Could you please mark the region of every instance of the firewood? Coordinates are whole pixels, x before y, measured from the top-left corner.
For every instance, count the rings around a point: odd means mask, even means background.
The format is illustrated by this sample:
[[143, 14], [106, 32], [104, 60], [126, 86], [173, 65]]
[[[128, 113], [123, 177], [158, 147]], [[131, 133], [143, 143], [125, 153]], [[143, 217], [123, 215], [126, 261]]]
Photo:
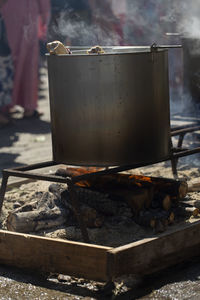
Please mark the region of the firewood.
[[63, 210], [57, 207], [55, 207], [55, 208], [47, 210], [41, 211], [42, 210], [37, 210], [25, 212], [20, 212], [18, 213], [14, 212], [10, 212], [7, 219], [6, 225], [8, 230], [13, 231], [24, 233], [36, 232], [43, 229], [46, 229], [62, 225], [66, 222], [66, 218], [68, 214], [67, 210]]
[[[109, 196], [110, 195], [87, 189], [88, 188], [75, 187], [76, 194], [80, 203], [95, 209], [98, 213], [107, 216], [113, 216], [118, 214], [120, 209], [125, 206], [127, 206], [125, 202], [112, 200]], [[62, 202], [63, 200], [68, 207], [69, 204], [69, 193], [67, 189], [66, 190], [62, 192], [61, 196], [62, 198]]]
[[86, 206], [81, 206], [81, 210], [82, 216], [86, 226], [90, 228], [101, 227], [103, 225], [104, 219], [102, 216], [98, 215], [97, 211], [93, 208]]
[[197, 217], [200, 212], [198, 208], [192, 207], [185, 207], [185, 209], [187, 213], [191, 213], [192, 216]]
[[169, 224], [173, 224], [175, 219], [175, 215], [174, 212], [170, 212], [169, 217], [168, 215], [168, 220]]
[[139, 215], [139, 216], [134, 217], [134, 221], [139, 225], [153, 228], [155, 233], [166, 229], [168, 225], [173, 223], [174, 222], [174, 218], [175, 216], [173, 212], [167, 211], [160, 209], [151, 209], [149, 210], [141, 211]]
[[161, 190], [161, 191], [166, 193], [170, 195], [171, 196], [177, 197], [178, 199], [182, 199], [187, 195], [188, 189], [187, 183], [184, 181], [173, 181], [175, 182], [170, 182], [170, 183], [165, 185], [163, 184], [157, 184], [156, 182], [157, 189]]
[[180, 206], [175, 209], [174, 210], [175, 217], [183, 218], [187, 218], [192, 217], [190, 216], [197, 217], [199, 215], [200, 211], [198, 208], [190, 207], [186, 207]]
[[128, 205], [132, 210], [134, 214], [138, 214], [141, 210], [147, 209], [150, 207], [152, 200], [153, 196], [152, 191], [151, 189], [141, 188], [137, 188], [132, 190], [127, 189], [123, 189], [119, 190], [117, 188], [114, 192], [114, 193], [119, 194], [121, 194], [122, 199], [124, 199]]
[[174, 213], [172, 211], [168, 211], [158, 208], [159, 209], [154, 209], [150, 210], [153, 215], [154, 215], [155, 219], [161, 221], [164, 226], [166, 226], [173, 223], [175, 218]]
[[140, 190], [132, 191], [123, 191], [122, 189], [122, 194], [121, 194], [124, 199], [132, 210], [134, 214], [136, 214], [140, 211], [144, 209], [145, 209], [146, 205], [146, 201], [147, 203], [148, 201], [149, 194], [147, 189], [138, 189]]
[[170, 196], [164, 193], [158, 192], [156, 193], [155, 194], [151, 205], [153, 209], [154, 208], [162, 208], [167, 211], [169, 211], [171, 207], [171, 201]]
[[166, 230], [166, 226], [165, 226], [164, 222], [163, 222], [160, 220], [159, 219], [156, 223], [156, 225], [154, 229], [154, 232], [157, 233], [161, 233], [165, 231]]
[[200, 200], [185, 200], [187, 201], [182, 201], [181, 203], [186, 205], [195, 207], [196, 208], [200, 209]]
[[[188, 191], [188, 186], [186, 181], [180, 181], [168, 178], [156, 177], [151, 177], [139, 175], [120, 174], [109, 174], [101, 176], [93, 176], [83, 181], [77, 183], [77, 185], [84, 187], [92, 187], [98, 189], [102, 189], [108, 187], [114, 186], [127, 187], [132, 187], [136, 186], [141, 187], [148, 188], [152, 186], [158, 191], [165, 193], [171, 196], [177, 197], [181, 199], [185, 197]], [[103, 169], [97, 168], [65, 168], [65, 176], [73, 177], [91, 173], [96, 172]]]
[[139, 216], [134, 217], [134, 221], [138, 224], [142, 226], [148, 227], [155, 228], [156, 224], [156, 219], [154, 215], [149, 211], [141, 211], [139, 215]]

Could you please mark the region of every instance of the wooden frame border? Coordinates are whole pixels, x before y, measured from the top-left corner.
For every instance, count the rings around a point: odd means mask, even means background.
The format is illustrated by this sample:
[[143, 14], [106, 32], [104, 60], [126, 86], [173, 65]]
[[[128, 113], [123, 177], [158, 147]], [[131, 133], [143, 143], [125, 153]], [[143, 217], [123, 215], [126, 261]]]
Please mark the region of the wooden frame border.
[[149, 238], [109, 250], [110, 256], [110, 261], [112, 261], [110, 274], [112, 274], [113, 278], [118, 277], [123, 275], [134, 274], [147, 275], [184, 261], [185, 260], [191, 257], [200, 255], [200, 222], [199, 220], [192, 223], [185, 224], [178, 228], [169, 232], [161, 234], [157, 237], [153, 238]]
[[0, 230], [0, 263], [6, 265], [27, 269], [34, 271], [59, 273], [100, 281], [105, 281], [109, 280], [109, 276], [107, 268], [108, 263], [107, 262], [108, 258], [107, 251], [112, 248], [76, 242], [66, 241], [59, 239], [54, 239], [32, 235]]

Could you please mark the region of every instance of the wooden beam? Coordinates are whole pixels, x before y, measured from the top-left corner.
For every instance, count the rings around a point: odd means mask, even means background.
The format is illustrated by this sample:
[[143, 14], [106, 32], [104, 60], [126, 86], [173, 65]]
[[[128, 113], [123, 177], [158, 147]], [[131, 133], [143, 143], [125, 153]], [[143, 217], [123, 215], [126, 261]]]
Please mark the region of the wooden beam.
[[154, 238], [149, 238], [116, 248], [109, 250], [109, 270], [110, 274], [113, 274], [113, 278], [121, 276], [125, 274], [134, 274], [147, 275], [183, 261], [189, 258], [200, 254], [200, 221], [197, 221], [191, 224], [185, 224], [172, 232], [161, 234]]
[[54, 239], [25, 234], [11, 232], [0, 230], [0, 264], [2, 264], [31, 270], [64, 274], [100, 281], [106, 281], [109, 279], [107, 273], [107, 251], [113, 248], [75, 242], [60, 240], [62, 239]]

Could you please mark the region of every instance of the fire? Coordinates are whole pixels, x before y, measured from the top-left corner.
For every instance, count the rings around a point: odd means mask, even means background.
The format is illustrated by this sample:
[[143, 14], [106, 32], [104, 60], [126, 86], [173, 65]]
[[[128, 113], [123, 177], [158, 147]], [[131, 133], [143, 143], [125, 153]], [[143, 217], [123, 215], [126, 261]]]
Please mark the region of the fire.
[[[152, 179], [150, 177], [139, 175], [119, 174], [110, 174], [108, 175], [103, 175], [101, 181], [101, 187], [102, 185], [102, 181], [104, 182], [104, 186], [112, 186], [118, 184], [116, 185], [123, 186], [129, 186], [129, 187], [137, 185], [138, 187], [142, 187], [145, 183], [152, 183]], [[102, 168], [92, 167], [80, 167], [82, 168], [68, 167], [70, 168], [66, 168], [67, 175], [71, 177], [74, 177], [92, 173], [93, 173], [104, 170]], [[77, 186], [86, 187], [95, 187], [99, 186], [98, 179], [100, 178], [97, 176], [98, 177], [91, 178], [87, 180], [81, 181], [76, 183]]]

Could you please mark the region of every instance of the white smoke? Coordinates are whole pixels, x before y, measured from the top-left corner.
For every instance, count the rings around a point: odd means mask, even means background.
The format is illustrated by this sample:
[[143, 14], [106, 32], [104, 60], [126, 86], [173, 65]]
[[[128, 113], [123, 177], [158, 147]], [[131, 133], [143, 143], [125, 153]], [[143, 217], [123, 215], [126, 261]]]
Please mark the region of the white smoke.
[[[95, 19], [97, 22], [89, 22], [89, 16], [79, 16], [78, 12], [74, 12], [70, 8], [66, 7], [59, 15], [56, 20], [53, 30], [55, 35], [62, 36], [66, 43], [75, 46], [84, 46], [100, 44], [103, 45], [118, 45], [119, 37], [117, 32], [110, 30], [112, 22], [113, 21], [110, 16], [106, 16], [106, 11], [103, 16], [100, 11], [95, 11]], [[49, 38], [53, 38], [50, 34]]]
[[[196, 38], [197, 42], [190, 47], [190, 51], [192, 55], [200, 55], [200, 9], [199, 0], [182, 1], [178, 0], [171, 1], [167, 0], [140, 0], [136, 1], [126, 0], [126, 10], [124, 6], [122, 14], [125, 16], [122, 29], [123, 33], [123, 45], [150, 45], [154, 43], [161, 44], [182, 44], [182, 37]], [[86, 17], [80, 17], [75, 12], [75, 18], [71, 16], [73, 11], [67, 6], [57, 18], [54, 28], [54, 33], [59, 35], [63, 38], [62, 42], [66, 44], [76, 46], [109, 45], [118, 45], [121, 38], [118, 34], [115, 27], [117, 16], [120, 23], [120, 9], [112, 16], [110, 13], [99, 8], [92, 12], [92, 22], [88, 21]], [[188, 91], [185, 91], [181, 86], [183, 79], [183, 62], [181, 50], [169, 50], [170, 88], [171, 99], [172, 105], [171, 104], [172, 111], [184, 111], [185, 107], [191, 109], [192, 98]], [[120, 2], [123, 0], [115, 0], [115, 6]], [[175, 33], [175, 35], [166, 35], [167, 32]], [[56, 37], [50, 36], [49, 39], [60, 39]], [[198, 69], [196, 74], [199, 74]]]

